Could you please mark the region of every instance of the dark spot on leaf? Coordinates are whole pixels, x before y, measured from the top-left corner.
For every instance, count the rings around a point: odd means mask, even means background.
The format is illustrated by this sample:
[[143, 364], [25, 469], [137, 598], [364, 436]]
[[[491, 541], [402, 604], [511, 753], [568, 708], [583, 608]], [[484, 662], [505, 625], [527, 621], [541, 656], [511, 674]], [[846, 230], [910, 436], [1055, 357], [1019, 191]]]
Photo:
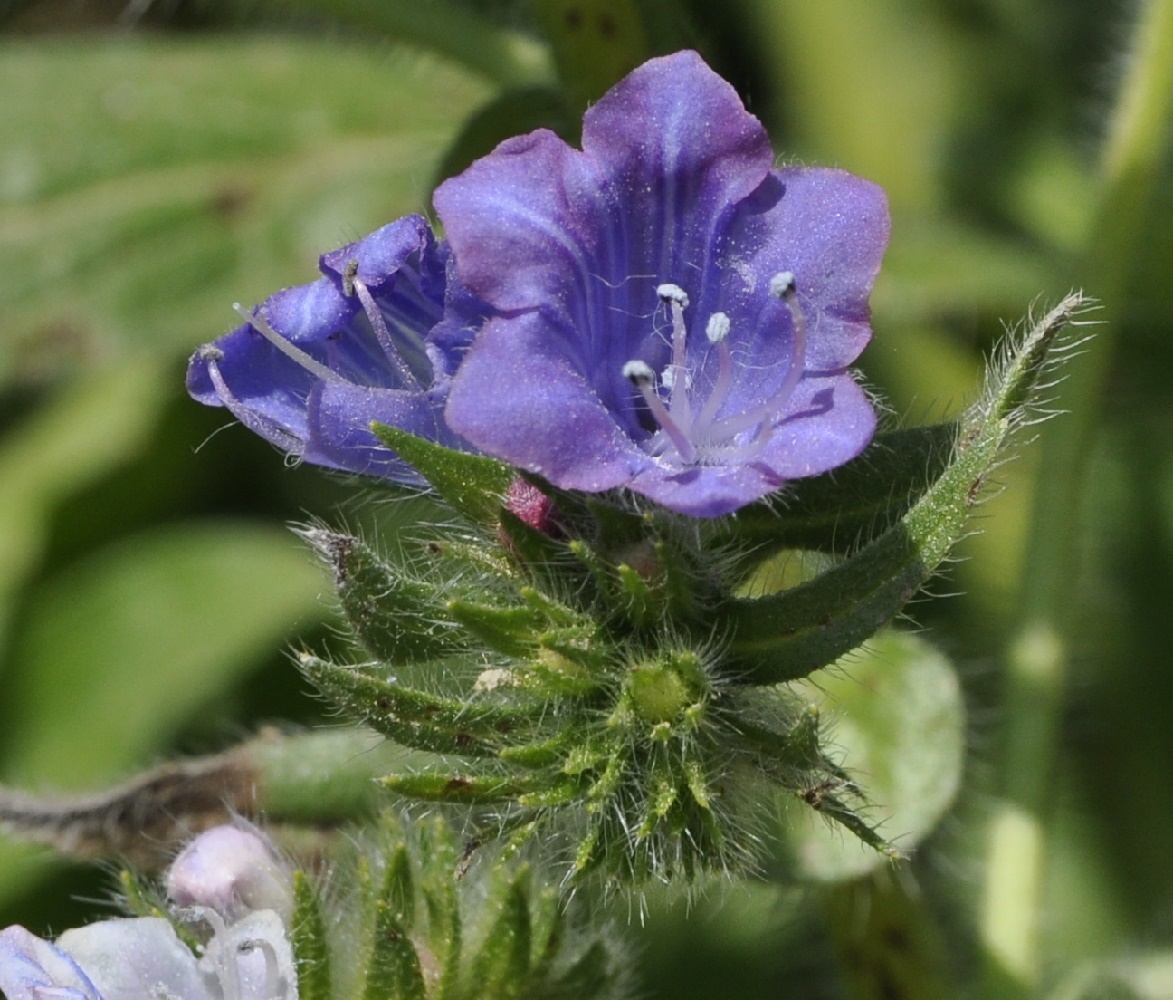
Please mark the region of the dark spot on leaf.
[[241, 188], [229, 187], [223, 187], [212, 195], [210, 206], [213, 214], [228, 219], [238, 218], [246, 209], [252, 199], [250, 193]]
[[891, 951], [903, 954], [908, 954], [912, 949], [911, 942], [904, 930], [898, 927], [889, 927], [884, 930], [882, 937], [886, 945]]
[[577, 31], [581, 29], [583, 22], [583, 16], [580, 10], [572, 7], [566, 11], [564, 18], [566, 26], [570, 31]]
[[604, 39], [612, 40], [618, 36], [618, 28], [614, 19], [609, 14], [601, 14], [597, 19], [597, 26], [599, 33]]

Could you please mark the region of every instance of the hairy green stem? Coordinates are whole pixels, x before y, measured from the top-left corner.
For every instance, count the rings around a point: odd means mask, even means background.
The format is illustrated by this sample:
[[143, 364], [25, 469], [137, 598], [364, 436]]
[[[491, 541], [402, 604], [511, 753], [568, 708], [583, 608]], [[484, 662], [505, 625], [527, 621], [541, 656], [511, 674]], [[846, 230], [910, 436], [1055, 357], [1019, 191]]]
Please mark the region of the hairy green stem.
[[1006, 730], [999, 790], [1001, 801], [992, 821], [988, 848], [986, 893], [982, 921], [988, 961], [986, 997], [1011, 999], [1036, 995], [1042, 963], [1039, 934], [1044, 862], [1044, 818], [1059, 733], [1068, 658], [1067, 633], [1075, 606], [1076, 540], [1084, 462], [1099, 415], [1099, 401], [1111, 358], [1115, 326], [1124, 313], [1126, 284], [1137, 254], [1136, 234], [1140, 232], [1165, 150], [1173, 114], [1173, 0], [1149, 0], [1137, 22], [1134, 46], [1102, 158], [1101, 199], [1081, 270], [1090, 291], [1104, 302], [1106, 320], [1063, 386], [1061, 404], [1070, 413], [1044, 428], [1033, 516], [1019, 604], [1020, 620], [1005, 657]]

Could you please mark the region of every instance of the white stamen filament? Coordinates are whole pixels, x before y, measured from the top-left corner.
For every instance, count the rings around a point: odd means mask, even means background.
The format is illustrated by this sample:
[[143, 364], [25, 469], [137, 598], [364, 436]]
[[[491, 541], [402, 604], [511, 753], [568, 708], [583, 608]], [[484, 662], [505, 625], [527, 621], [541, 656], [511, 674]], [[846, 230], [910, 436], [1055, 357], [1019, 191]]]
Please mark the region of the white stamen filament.
[[404, 361], [391, 336], [382, 313], [366, 285], [355, 276], [345, 283], [353, 289], [363, 307], [369, 322], [384, 353], [407, 388], [422, 388], [414, 374]]
[[[719, 421], [712, 427], [717, 437], [726, 438], [761, 423], [780, 411], [796, 387], [804, 372], [807, 331], [805, 315], [798, 300], [796, 279], [792, 272], [781, 272], [770, 279], [770, 295], [782, 301], [791, 316], [794, 340], [792, 347], [790, 364], [784, 381], [769, 399], [740, 415]], [[773, 432], [767, 428], [766, 433]]]
[[697, 420], [697, 426], [701, 428], [708, 427], [714, 419], [725, 401], [732, 383], [732, 359], [728, 341], [728, 335], [731, 329], [731, 320], [725, 312], [717, 312], [710, 317], [706, 329], [706, 335], [711, 344], [716, 346], [718, 353], [718, 374], [712, 390]]
[[658, 286], [656, 290], [658, 296], [670, 309], [672, 320], [672, 352], [670, 366], [672, 374], [664, 383], [669, 389], [669, 409], [686, 433], [691, 421], [687, 400], [687, 385], [684, 378], [686, 371], [686, 328], [682, 314], [689, 303], [688, 296], [680, 286], [672, 283], [665, 283]]
[[272, 344], [277, 349], [310, 373], [327, 382], [341, 383], [347, 381], [339, 375], [290, 342], [275, 331], [260, 312], [250, 313], [238, 303], [234, 303], [234, 309], [240, 315]]
[[623, 374], [641, 393], [653, 417], [674, 445], [683, 463], [692, 464], [695, 460], [695, 451], [686, 434], [677, 424], [656, 391], [654, 371], [644, 362], [633, 359], [624, 365]]
[[[740, 414], [716, 419], [728, 400], [733, 384], [733, 359], [728, 340], [732, 325], [729, 315], [717, 311], [709, 317], [704, 333], [717, 354], [717, 371], [709, 394], [699, 412], [694, 414], [689, 394], [694, 379], [686, 366], [684, 309], [688, 307], [688, 297], [681, 287], [671, 283], [657, 286], [657, 296], [671, 309], [673, 323], [671, 360], [662, 375], [661, 384], [668, 392], [667, 404], [658, 392], [653, 369], [643, 361], [633, 359], [624, 365], [623, 374], [638, 389], [662, 435], [648, 444], [651, 455], [661, 456], [670, 442], [681, 465], [741, 463], [760, 453], [773, 438], [776, 417], [782, 412], [804, 374], [806, 353], [807, 329], [805, 314], [798, 299], [796, 278], [792, 272], [781, 272], [770, 278], [769, 294], [785, 306], [791, 321], [792, 340], [789, 363], [782, 383], [768, 398]], [[734, 444], [734, 437], [753, 429], [752, 436], [741, 444]]]

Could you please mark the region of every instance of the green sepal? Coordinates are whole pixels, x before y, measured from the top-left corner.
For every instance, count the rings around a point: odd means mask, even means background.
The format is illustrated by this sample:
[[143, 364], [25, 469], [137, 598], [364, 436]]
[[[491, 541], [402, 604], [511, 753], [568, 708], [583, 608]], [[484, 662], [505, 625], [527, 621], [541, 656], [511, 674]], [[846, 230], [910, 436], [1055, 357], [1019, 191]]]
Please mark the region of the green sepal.
[[405, 845], [401, 844], [395, 848], [388, 864], [384, 898], [398, 920], [407, 931], [413, 930], [416, 916], [415, 882], [409, 854]]
[[301, 653], [298, 658], [301, 671], [323, 694], [349, 714], [363, 720], [373, 729], [403, 745], [437, 753], [473, 756], [494, 756], [499, 743], [531, 724], [531, 716], [522, 709], [505, 708], [480, 702], [469, 703], [416, 690], [379, 677], [360, 667], [336, 665], [307, 653]]
[[542, 612], [531, 606], [499, 607], [458, 599], [447, 602], [447, 613], [466, 630], [493, 650], [505, 656], [522, 659], [532, 656], [537, 646], [537, 632], [548, 624], [548, 619]]
[[463, 774], [429, 772], [425, 773], [387, 775], [380, 780], [385, 787], [398, 794], [425, 801], [470, 804], [489, 804], [521, 801], [525, 798], [553, 795], [560, 801], [566, 800], [566, 780], [557, 775], [532, 775], [515, 777], [493, 776], [475, 776]]
[[1057, 360], [1056, 339], [1084, 301], [1071, 295], [1018, 342], [1009, 344], [990, 372], [983, 397], [962, 417], [951, 461], [915, 505], [892, 527], [841, 563], [812, 580], [785, 592], [756, 599], [732, 599], [720, 610], [731, 631], [729, 670], [742, 682], [759, 686], [801, 678], [852, 650], [890, 621], [927, 581], [966, 530], [970, 510], [981, 497], [986, 478], [998, 462], [1008, 434], [1031, 417], [1032, 395], [1041, 375]]
[[638, 628], [647, 628], [661, 620], [665, 610], [652, 585], [636, 570], [625, 563], [619, 563], [616, 568], [623, 602], [632, 624]]
[[499, 754], [500, 758], [508, 763], [531, 769], [542, 769], [559, 763], [569, 750], [575, 746], [582, 737], [568, 729], [549, 739], [533, 744], [524, 745], [502, 749]]
[[419, 956], [411, 940], [401, 915], [402, 906], [400, 872], [393, 860], [387, 871], [376, 905], [374, 939], [362, 1000], [426, 1000], [426, 991]]
[[473, 523], [488, 527], [497, 526], [499, 512], [515, 474], [509, 466], [490, 458], [447, 448], [399, 429], [376, 422], [371, 423], [371, 431], [385, 444], [416, 469], [448, 504]]
[[611, 958], [607, 948], [602, 942], [595, 942], [560, 976], [551, 985], [544, 995], [569, 999], [571, 998], [600, 996], [608, 989], [615, 977], [615, 972]]
[[532, 935], [530, 911], [530, 872], [524, 866], [509, 887], [500, 905], [500, 912], [487, 933], [472, 964], [472, 981], [476, 986], [477, 995], [502, 999], [526, 997], [530, 971], [531, 939]]
[[153, 894], [141, 878], [135, 873], [127, 869], [122, 869], [117, 873], [122, 900], [128, 910], [136, 917], [155, 917], [169, 919], [168, 911]]
[[460, 995], [460, 976], [463, 942], [463, 922], [453, 874], [459, 859], [452, 830], [439, 815], [415, 824], [419, 839], [416, 857], [420, 859], [422, 870], [419, 886], [432, 947], [439, 964], [439, 978], [434, 991], [434, 1000], [456, 1000]]
[[371, 548], [357, 538], [319, 528], [308, 528], [299, 532], [332, 568], [342, 609], [357, 638], [367, 651], [382, 662], [399, 665], [425, 661], [453, 654], [460, 649], [460, 635], [441, 620], [442, 605], [436, 598], [436, 591], [430, 585], [406, 578], [404, 574], [377, 556]]
[[533, 527], [508, 509], [502, 507], [498, 509], [499, 527], [515, 557], [533, 572], [541, 573], [544, 569], [565, 561], [566, 545], [548, 534]]
[[804, 549], [846, 554], [900, 520], [942, 473], [952, 456], [957, 435], [956, 422], [923, 427], [902, 429], [879, 434], [861, 456], [830, 473], [793, 482], [780, 494], [741, 509], [735, 516], [716, 522], [707, 537], [712, 545], [734, 544], [750, 552], [755, 563], [783, 548]]
[[294, 906], [290, 931], [290, 939], [298, 980], [298, 1000], [332, 1000], [332, 986], [329, 947], [320, 899], [314, 886], [303, 871], [294, 871], [293, 884]]

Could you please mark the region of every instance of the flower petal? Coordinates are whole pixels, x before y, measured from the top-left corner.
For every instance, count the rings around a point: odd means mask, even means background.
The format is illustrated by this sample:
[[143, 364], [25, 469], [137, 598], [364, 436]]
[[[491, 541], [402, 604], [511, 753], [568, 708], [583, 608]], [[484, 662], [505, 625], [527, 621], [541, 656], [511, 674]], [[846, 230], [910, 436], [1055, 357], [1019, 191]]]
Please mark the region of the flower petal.
[[65, 932], [57, 941], [58, 948], [70, 956], [85, 970], [104, 1000], [137, 1000], [159, 996], [181, 997], [185, 1000], [219, 1000], [199, 972], [196, 958], [186, 946], [180, 942], [169, 922], [161, 918], [123, 918], [104, 921]]
[[648, 288], [706, 267], [718, 221], [765, 179], [772, 157], [764, 129], [745, 110], [732, 87], [711, 71], [695, 53], [686, 52], [649, 61], [623, 80], [586, 113], [581, 153], [544, 129], [509, 141], [437, 190], [434, 200], [457, 258], [462, 279], [476, 293], [503, 312], [542, 307], [569, 321], [615, 321], [615, 315], [587, 315], [572, 307], [638, 277]]
[[53, 988], [63, 997], [75, 997], [79, 1000], [102, 1000], [102, 996], [92, 981], [70, 956], [22, 927], [15, 925], [0, 931], [0, 990], [8, 1000], [38, 1000], [41, 991]]
[[561, 486], [596, 492], [626, 483], [648, 459], [616, 423], [612, 410], [599, 398], [553, 326], [542, 314], [527, 312], [511, 320], [493, 319], [481, 332], [455, 379], [444, 416], [450, 428], [499, 458], [543, 476]]

